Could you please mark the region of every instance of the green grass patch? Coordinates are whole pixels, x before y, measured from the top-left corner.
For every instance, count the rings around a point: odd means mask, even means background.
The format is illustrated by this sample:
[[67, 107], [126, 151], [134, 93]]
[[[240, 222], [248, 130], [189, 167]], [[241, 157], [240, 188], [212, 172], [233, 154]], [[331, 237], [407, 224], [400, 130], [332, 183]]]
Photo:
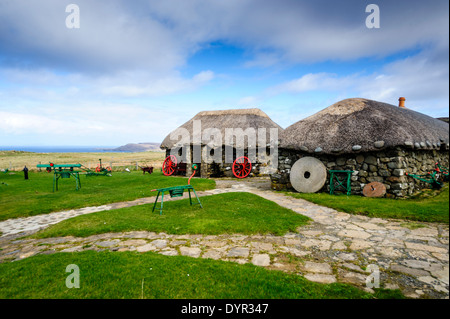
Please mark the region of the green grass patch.
[[159, 232], [165, 232], [171, 234], [195, 234], [214, 235], [227, 233], [254, 234], [267, 234], [282, 235], [290, 231], [295, 231], [297, 227], [304, 225], [309, 221], [308, 217], [298, 214], [275, 203], [250, 193], [238, 192], [240, 193], [227, 193], [201, 197], [202, 208], [198, 205], [190, 206], [189, 199], [165, 202], [163, 214], [159, 215], [159, 210], [152, 211], [153, 204], [148, 204], [83, 215], [63, 221], [37, 233], [33, 237], [41, 238], [67, 236], [71, 235], [79, 237], [84, 237], [96, 234], [111, 232], [121, 232], [141, 230]]
[[361, 196], [353, 195], [348, 196], [344, 195], [332, 195], [325, 193], [315, 193], [311, 194], [301, 193], [293, 193], [287, 192], [286, 194], [295, 198], [301, 198], [317, 204], [332, 208], [341, 211], [353, 214], [365, 215], [371, 217], [402, 219], [414, 221], [449, 223], [449, 187], [447, 182], [444, 187], [439, 191], [427, 192], [423, 194], [407, 199], [371, 198]]
[[[39, 255], [15, 262], [0, 264], [0, 298], [35, 299], [123, 299], [241, 299], [293, 299], [350, 299], [395, 298], [402, 297], [400, 293], [395, 294], [381, 290], [374, 296], [356, 288], [345, 284], [320, 284], [311, 282], [298, 275], [269, 270], [249, 264], [244, 265], [228, 262], [203, 259], [195, 259], [183, 256], [170, 257], [152, 253], [141, 254], [134, 252], [100, 252], [88, 251], [80, 253], [59, 253], [52, 255]], [[71, 273], [66, 273], [66, 267], [71, 264], [79, 266], [80, 288], [66, 288], [66, 279]]]
[[[150, 192], [153, 189], [187, 184], [188, 178], [171, 176], [164, 176], [159, 170], [150, 175], [139, 172], [124, 173], [120, 172], [113, 172], [111, 177], [105, 176], [80, 176], [81, 184], [81, 190], [75, 191], [75, 179], [71, 177], [66, 179], [59, 179], [59, 190], [52, 193], [53, 173], [40, 172], [29, 172], [29, 180], [24, 180], [23, 174], [19, 173], [12, 175], [0, 173], [0, 182], [7, 183], [0, 185], [0, 221], [11, 218], [24, 217], [53, 212], [90, 206], [96, 206], [116, 202], [133, 200], [139, 198], [151, 196], [156, 196], [156, 192]], [[215, 188], [215, 181], [206, 179], [194, 178], [190, 182], [197, 191]]]

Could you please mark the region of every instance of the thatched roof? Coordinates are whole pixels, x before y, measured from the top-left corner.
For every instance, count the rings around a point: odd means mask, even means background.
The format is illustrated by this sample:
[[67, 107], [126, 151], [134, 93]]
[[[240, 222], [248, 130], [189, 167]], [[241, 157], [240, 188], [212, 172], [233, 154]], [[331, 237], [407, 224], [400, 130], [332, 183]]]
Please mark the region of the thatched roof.
[[309, 117], [295, 123], [284, 130], [280, 135], [280, 148], [300, 150], [311, 153], [340, 154], [345, 153], [370, 151], [399, 146], [418, 149], [439, 149], [444, 143], [448, 150], [449, 136], [449, 124], [412, 110], [376, 101], [359, 98], [350, 98], [336, 103]]
[[[225, 140], [227, 131], [231, 133], [231, 129], [236, 132], [242, 131], [243, 133], [250, 132], [253, 128], [256, 135], [256, 145], [247, 145], [247, 138], [244, 139], [245, 147], [253, 147], [264, 146], [270, 143], [274, 137], [277, 139], [283, 129], [269, 118], [264, 112], [256, 108], [250, 109], [237, 109], [214, 111], [204, 111], [197, 114], [190, 120], [171, 132], [163, 141], [160, 147], [163, 149], [170, 149], [181, 139], [180, 135], [187, 131], [190, 134], [191, 144], [201, 140], [199, 133], [208, 136], [206, 143], [210, 140], [208, 133], [214, 134], [213, 129], [217, 129], [215, 133], [220, 132], [221, 137], [221, 141], [216, 141], [218, 145], [228, 145], [235, 146], [234, 142]], [[258, 132], [258, 128], [265, 128], [266, 133], [264, 145], [261, 145], [257, 142], [259, 137]], [[194, 123], [201, 126], [201, 132], [194, 132]], [[270, 129], [278, 129], [278, 136], [271, 135]], [[199, 120], [202, 122], [195, 122]]]

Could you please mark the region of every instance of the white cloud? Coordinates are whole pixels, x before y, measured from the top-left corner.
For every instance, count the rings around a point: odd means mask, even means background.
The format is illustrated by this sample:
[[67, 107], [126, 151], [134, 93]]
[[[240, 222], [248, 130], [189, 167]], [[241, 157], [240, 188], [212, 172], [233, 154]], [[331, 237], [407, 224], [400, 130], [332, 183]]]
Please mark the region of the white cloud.
[[106, 95], [129, 96], [155, 96], [166, 95], [194, 90], [210, 81], [214, 78], [214, 73], [211, 71], [203, 71], [191, 77], [193, 79], [186, 79], [178, 77], [172, 77], [153, 79], [147, 79], [143, 81], [149, 83], [143, 86], [141, 81], [133, 81], [134, 83], [126, 85], [118, 84], [110, 86], [106, 86], [101, 89], [101, 93]]
[[337, 91], [351, 88], [355, 83], [356, 75], [340, 77], [336, 74], [322, 72], [320, 73], [309, 73], [301, 77], [278, 85], [270, 88], [266, 92], [271, 95], [283, 93], [300, 93], [305, 92], [322, 90], [329, 91]]
[[272, 96], [282, 94], [301, 94], [311, 92], [323, 92], [329, 94], [334, 92], [337, 96], [354, 97], [360, 97], [396, 104], [400, 96], [406, 97], [407, 105], [413, 109], [430, 115], [441, 116], [448, 114], [449, 84], [448, 61], [439, 58], [431, 52], [425, 51], [413, 56], [392, 62], [384, 66], [380, 71], [370, 74], [353, 74], [346, 76], [328, 73], [308, 73], [299, 78], [291, 80], [269, 88], [261, 95], [266, 96]]
[[287, 0], [273, 1], [241, 0], [216, 1], [202, 0], [128, 1], [112, 0], [107, 3], [98, 1], [78, 0], [81, 24], [79, 29], [66, 29], [65, 24], [65, 7], [70, 1], [49, 0], [36, 2], [16, 0], [2, 3], [0, 14], [0, 40], [6, 58], [13, 63], [17, 57], [26, 57], [30, 63], [89, 72], [114, 72], [129, 69], [144, 69], [152, 73], [163, 73], [183, 66], [187, 59], [206, 44], [215, 41], [222, 41], [244, 48], [251, 56], [244, 66], [270, 66], [280, 62], [291, 63], [336, 60], [351, 60], [363, 57], [383, 56], [429, 44], [437, 45], [446, 44], [448, 49], [448, 1], [379, 1], [381, 24], [380, 29], [367, 29], [365, 25], [365, 3], [358, 0], [336, 1], [301, 1]]

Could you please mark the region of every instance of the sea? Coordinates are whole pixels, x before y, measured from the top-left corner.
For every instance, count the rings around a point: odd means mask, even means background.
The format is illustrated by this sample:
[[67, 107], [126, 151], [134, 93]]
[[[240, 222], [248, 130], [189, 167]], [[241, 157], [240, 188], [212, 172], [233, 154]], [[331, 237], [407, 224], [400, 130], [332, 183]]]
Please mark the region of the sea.
[[40, 153], [93, 153], [112, 152], [116, 152], [112, 150], [119, 146], [0, 146], [0, 150], [7, 151], [15, 150], [16, 151], [22, 151]]

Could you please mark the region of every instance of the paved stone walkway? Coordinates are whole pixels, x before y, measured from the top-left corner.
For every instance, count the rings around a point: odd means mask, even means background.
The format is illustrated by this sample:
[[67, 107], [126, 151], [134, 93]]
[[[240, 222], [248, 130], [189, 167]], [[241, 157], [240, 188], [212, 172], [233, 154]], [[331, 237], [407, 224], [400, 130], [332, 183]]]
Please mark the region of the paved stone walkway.
[[199, 193], [199, 197], [227, 192], [245, 191], [253, 193], [310, 218], [314, 220], [306, 226], [299, 227], [295, 233], [290, 233], [283, 236], [260, 235], [248, 236], [238, 234], [213, 236], [193, 235], [171, 235], [163, 233], [144, 232], [110, 233], [81, 238], [70, 237], [41, 239], [22, 239], [18, 237], [31, 233], [67, 218], [99, 211], [155, 202], [154, 197], [141, 199], [134, 201], [68, 211], [0, 222], [0, 231], [4, 232], [0, 240], [0, 262], [20, 260], [37, 254], [49, 254], [57, 252], [77, 252], [87, 250], [135, 251], [142, 253], [152, 251], [166, 255], [184, 255], [196, 258], [207, 258], [253, 264], [267, 268], [296, 273], [312, 281], [324, 283], [342, 282], [352, 284], [368, 291], [373, 291], [366, 286], [366, 280], [372, 278], [377, 274], [374, 270], [379, 270], [380, 287], [390, 289], [400, 289], [407, 296], [413, 298], [449, 298], [449, 226], [444, 224], [409, 222], [394, 220], [389, 220], [346, 214], [302, 200], [268, 190], [264, 187], [243, 183], [230, 185], [225, 182], [219, 182], [217, 189]]

